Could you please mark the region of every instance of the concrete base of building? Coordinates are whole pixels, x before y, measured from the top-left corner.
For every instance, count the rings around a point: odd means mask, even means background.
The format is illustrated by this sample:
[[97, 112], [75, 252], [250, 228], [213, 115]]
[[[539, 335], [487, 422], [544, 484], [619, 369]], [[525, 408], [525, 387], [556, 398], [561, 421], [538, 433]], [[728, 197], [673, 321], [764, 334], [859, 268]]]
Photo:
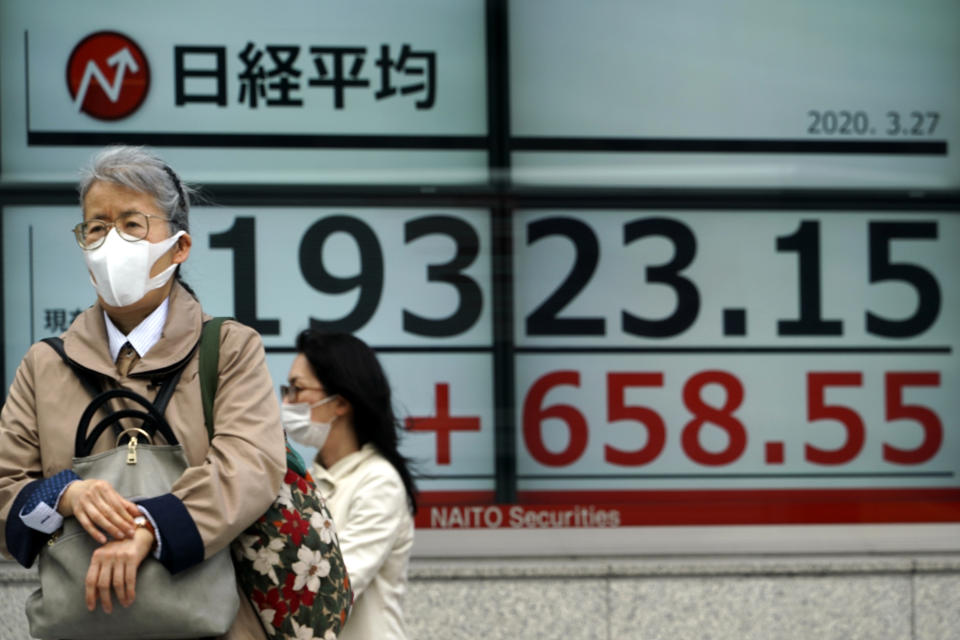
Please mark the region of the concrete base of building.
[[[418, 640], [495, 639], [542, 638], [546, 639], [741, 640], [848, 640], [855, 637], [872, 640], [941, 640], [960, 637], [960, 554], [802, 555], [749, 556], [463, 559], [414, 559], [409, 570], [410, 585], [406, 606], [409, 638]], [[12, 563], [0, 562], [0, 640], [23, 640], [30, 637], [24, 613], [24, 600], [38, 586], [35, 570], [25, 570]]]

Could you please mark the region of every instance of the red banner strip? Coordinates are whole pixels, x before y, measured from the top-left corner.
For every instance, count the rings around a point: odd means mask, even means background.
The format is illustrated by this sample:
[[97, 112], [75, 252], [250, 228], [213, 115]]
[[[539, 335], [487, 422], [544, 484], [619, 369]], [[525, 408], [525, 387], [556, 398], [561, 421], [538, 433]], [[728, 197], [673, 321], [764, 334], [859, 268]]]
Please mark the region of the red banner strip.
[[492, 504], [493, 492], [423, 492], [415, 522], [418, 528], [601, 528], [633, 526], [831, 524], [932, 523], [960, 522], [960, 489], [899, 489], [852, 489], [648, 491], [573, 491], [559, 492], [531, 491], [518, 493], [518, 503], [512, 505]]

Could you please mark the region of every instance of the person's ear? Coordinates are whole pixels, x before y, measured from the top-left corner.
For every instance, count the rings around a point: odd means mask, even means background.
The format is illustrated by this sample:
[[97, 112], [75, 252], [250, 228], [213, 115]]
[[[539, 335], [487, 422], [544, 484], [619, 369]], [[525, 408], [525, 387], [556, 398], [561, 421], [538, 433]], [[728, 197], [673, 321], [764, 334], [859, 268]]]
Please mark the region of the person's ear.
[[352, 414], [352, 405], [348, 400], [341, 395], [338, 395], [333, 402], [335, 411], [338, 417], [343, 415]]
[[192, 237], [187, 233], [185, 233], [179, 237], [174, 249], [172, 257], [172, 262], [175, 264], [180, 264], [186, 261], [190, 253], [190, 250], [192, 246]]

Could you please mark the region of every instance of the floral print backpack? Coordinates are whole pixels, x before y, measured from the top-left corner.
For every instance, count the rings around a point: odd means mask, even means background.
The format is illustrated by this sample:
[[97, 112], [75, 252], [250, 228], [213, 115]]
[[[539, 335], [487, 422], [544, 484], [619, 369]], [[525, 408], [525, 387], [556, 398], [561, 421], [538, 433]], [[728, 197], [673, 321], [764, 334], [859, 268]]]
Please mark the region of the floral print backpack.
[[[287, 445], [287, 469], [280, 493], [270, 508], [233, 543], [232, 548], [238, 581], [257, 613], [268, 638], [272, 640], [299, 640], [303, 638], [334, 640], [343, 628], [353, 601], [353, 595], [332, 518], [301, 457]], [[212, 437], [213, 398], [216, 393], [220, 326], [225, 318], [216, 318], [204, 324], [199, 351], [199, 373], [207, 433]]]

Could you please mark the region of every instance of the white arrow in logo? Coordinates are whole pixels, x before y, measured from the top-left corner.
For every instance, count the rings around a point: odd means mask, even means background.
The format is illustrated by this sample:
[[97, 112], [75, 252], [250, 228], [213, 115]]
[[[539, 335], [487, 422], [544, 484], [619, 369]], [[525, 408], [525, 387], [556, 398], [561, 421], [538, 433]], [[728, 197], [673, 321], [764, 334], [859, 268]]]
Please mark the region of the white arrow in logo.
[[85, 68], [75, 102], [77, 111], [81, 111], [92, 78], [96, 79], [112, 103], [116, 103], [119, 98], [120, 91], [126, 71], [129, 69], [131, 73], [139, 72], [139, 66], [126, 46], [125, 47], [107, 59], [107, 64], [112, 67], [116, 67], [116, 71], [113, 84], [110, 84], [94, 60], [89, 60]]

